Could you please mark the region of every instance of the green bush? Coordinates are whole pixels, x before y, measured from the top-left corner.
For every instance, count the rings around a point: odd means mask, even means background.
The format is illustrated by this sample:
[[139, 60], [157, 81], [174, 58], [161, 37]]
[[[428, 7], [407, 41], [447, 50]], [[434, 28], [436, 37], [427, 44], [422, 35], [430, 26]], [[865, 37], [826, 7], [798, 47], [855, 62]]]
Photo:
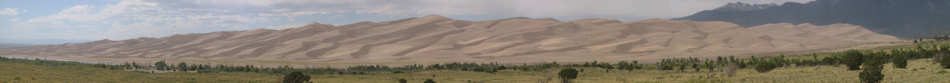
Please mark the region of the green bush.
[[946, 69], [950, 69], [950, 56], [944, 55], [943, 54], [940, 58], [939, 62], [942, 67]]
[[157, 70], [165, 70], [169, 69], [167, 63], [165, 63], [164, 59], [163, 61], [159, 61], [155, 63], [154, 62], [154, 66], [155, 66]]
[[883, 64], [885, 64], [887, 59], [883, 56], [878, 56], [870, 55], [872, 56], [868, 56], [866, 61], [864, 62], [863, 66], [864, 68], [862, 72], [860, 72], [859, 76], [862, 82], [863, 83], [880, 83], [881, 80], [883, 80], [884, 76], [882, 73], [883, 68]]
[[293, 72], [289, 74], [283, 78], [283, 83], [305, 83], [309, 82], [310, 78], [310, 76], [306, 75], [305, 75], [301, 72]]
[[178, 70], [181, 71], [188, 71], [188, 65], [186, 63], [182, 62], [177, 65], [178, 66]]
[[755, 67], [755, 69], [757, 72], [764, 73], [768, 72], [778, 67], [778, 64], [777, 64], [773, 62], [767, 61], [764, 61], [757, 63]]
[[907, 68], [908, 63], [907, 60], [907, 56], [902, 54], [897, 54], [893, 56], [893, 61], [895, 68], [899, 68], [903, 69]]
[[[637, 69], [636, 65], [635, 67], [636, 63], [629, 63], [626, 61], [621, 61], [616, 64], [616, 65], [618, 69], [629, 70]], [[634, 62], [636, 62], [635, 60]]]
[[565, 68], [567, 69], [563, 69], [559, 72], [558, 76], [562, 79], [562, 83], [570, 83], [570, 80], [575, 79], [577, 78], [578, 72], [576, 69], [570, 68]]
[[848, 50], [850, 51], [846, 51], [844, 57], [841, 58], [843, 63], [847, 66], [848, 66], [848, 70], [858, 70], [862, 69], [860, 67], [864, 61], [863, 60], [864, 56], [863, 55], [860, 51], [854, 50]]
[[426, 83], [437, 83], [433, 80], [431, 79], [427, 79], [423, 82]]

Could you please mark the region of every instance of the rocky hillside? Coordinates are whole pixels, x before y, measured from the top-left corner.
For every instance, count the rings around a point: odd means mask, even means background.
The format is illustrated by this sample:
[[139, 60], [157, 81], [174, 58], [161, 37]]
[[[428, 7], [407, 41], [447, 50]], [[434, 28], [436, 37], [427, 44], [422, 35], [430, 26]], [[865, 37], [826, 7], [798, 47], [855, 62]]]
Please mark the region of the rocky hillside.
[[927, 33], [950, 31], [950, 4], [950, 0], [817, 0], [809, 3], [787, 3], [780, 5], [761, 5], [737, 3], [729, 4], [713, 10], [702, 11], [698, 13], [677, 19], [703, 21], [723, 21], [732, 22], [744, 26], [755, 26], [774, 23], [808, 23], [820, 25], [824, 25], [842, 23], [853, 24], [863, 26], [875, 32], [909, 38], [932, 36]]
[[259, 30], [187, 34], [158, 38], [141, 38], [117, 41], [103, 40], [93, 42], [58, 45], [25, 47], [9, 49], [0, 49], [0, 56], [53, 57], [86, 60], [119, 62], [130, 61], [176, 60], [185, 61], [244, 63], [307, 63], [350, 64], [416, 64], [454, 62], [491, 62], [508, 63], [567, 62], [633, 60], [653, 60], [672, 57], [706, 57], [819, 50], [848, 47], [862, 44], [901, 41], [893, 36], [877, 34], [858, 26], [845, 24], [836, 24], [825, 26], [819, 26], [808, 24], [770, 24], [747, 28], [727, 22], [674, 21], [658, 19], [654, 19], [635, 22], [624, 22], [608, 19], [584, 19], [564, 22], [553, 19], [517, 18], [477, 21], [456, 20], [440, 16], [427, 16], [386, 22], [363, 22], [339, 26], [320, 24], [311, 24], [297, 28], [278, 30]]

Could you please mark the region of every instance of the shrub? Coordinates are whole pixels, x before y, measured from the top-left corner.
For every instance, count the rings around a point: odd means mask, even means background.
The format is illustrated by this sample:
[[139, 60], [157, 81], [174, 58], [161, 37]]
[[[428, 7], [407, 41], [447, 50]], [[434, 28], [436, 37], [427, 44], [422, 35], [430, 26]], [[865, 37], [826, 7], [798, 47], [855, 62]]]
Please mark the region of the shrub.
[[283, 83], [302, 83], [309, 82], [310, 78], [310, 76], [306, 75], [305, 75], [301, 72], [293, 72], [289, 74], [283, 78]]
[[863, 55], [860, 51], [854, 50], [848, 50], [850, 51], [846, 51], [844, 56], [842, 59], [842, 63], [846, 64], [848, 66], [848, 70], [857, 70], [861, 69], [860, 67], [864, 61], [863, 60]]
[[405, 79], [400, 79], [399, 78], [398, 83], [407, 83], [407, 80]]
[[166, 70], [168, 66], [165, 62], [166, 61], [159, 61], [155, 63], [154, 66], [155, 66], [157, 70]]
[[633, 64], [629, 63], [626, 61], [621, 61], [616, 64], [616, 66], [619, 68], [617, 69], [630, 70], [636, 69], [636, 66]]
[[904, 69], [906, 68], [908, 64], [907, 63], [907, 56], [902, 54], [896, 54], [893, 59], [893, 61], [895, 68], [900, 68]]
[[942, 55], [940, 62], [939, 62], [943, 68], [948, 69], [950, 69], [950, 57], [949, 57], [945, 55], [943, 57]]
[[180, 72], [181, 71], [188, 71], [188, 65], [186, 63], [182, 62], [177, 65]]
[[567, 69], [563, 69], [559, 72], [558, 76], [562, 79], [562, 83], [570, 83], [570, 80], [575, 79], [577, 78], [578, 72], [576, 69], [570, 68], [565, 68]]
[[756, 64], [755, 69], [757, 72], [764, 73], [768, 72], [778, 67], [778, 64], [777, 64], [773, 62], [767, 61], [763, 61], [761, 62]]
[[883, 64], [886, 63], [886, 57], [880, 56], [870, 56], [866, 58], [869, 59], [865, 61], [863, 65], [864, 69], [862, 72], [860, 72], [859, 76], [862, 82], [863, 83], [879, 83], [884, 77], [884, 75], [882, 73], [883, 68]]
[[423, 82], [426, 83], [437, 83], [433, 80], [431, 79], [427, 79]]
[[660, 70], [671, 70], [674, 68], [670, 65], [662, 64], [658, 65], [657, 65]]
[[831, 65], [835, 65], [839, 64], [840, 61], [838, 61], [839, 59], [835, 57], [827, 57], [822, 59], [821, 58], [821, 62], [822, 64]]

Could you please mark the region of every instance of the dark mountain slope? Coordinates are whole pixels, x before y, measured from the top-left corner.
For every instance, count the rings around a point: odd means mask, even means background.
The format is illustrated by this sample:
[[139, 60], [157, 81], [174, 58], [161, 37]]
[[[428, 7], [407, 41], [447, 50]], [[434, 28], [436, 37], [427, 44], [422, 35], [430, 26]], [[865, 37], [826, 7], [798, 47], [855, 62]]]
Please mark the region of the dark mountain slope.
[[822, 25], [841, 23], [853, 24], [863, 26], [875, 32], [894, 35], [906, 38], [929, 36], [927, 33], [947, 31], [950, 30], [950, 0], [819, 0], [807, 3], [787, 3], [780, 5], [758, 5], [738, 3], [732, 3], [717, 9], [704, 11], [688, 16], [681, 18], [677, 18], [677, 20], [718, 21], [726, 21], [735, 23], [745, 27], [773, 23], [808, 23]]

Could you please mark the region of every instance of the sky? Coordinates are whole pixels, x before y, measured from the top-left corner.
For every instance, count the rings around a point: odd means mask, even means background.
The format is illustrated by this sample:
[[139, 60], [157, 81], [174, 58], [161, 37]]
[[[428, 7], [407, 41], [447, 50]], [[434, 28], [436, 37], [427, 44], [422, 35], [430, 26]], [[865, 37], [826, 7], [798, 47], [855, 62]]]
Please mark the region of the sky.
[[515, 17], [548, 18], [554, 18], [564, 21], [585, 18], [607, 18], [625, 21], [634, 21], [652, 18], [673, 18], [685, 16], [704, 10], [712, 9], [729, 3], [738, 2], [760, 4], [779, 4], [789, 2], [803, 3], [814, 0], [0, 0], [0, 43], [31, 44], [57, 44], [73, 42], [82, 42], [107, 39], [112, 40], [122, 40], [143, 37], [162, 37], [176, 34], [201, 33], [220, 31], [232, 31], [258, 29], [283, 29], [315, 23], [342, 25], [364, 21], [385, 21], [430, 15], [440, 15], [461, 20], [471, 20], [475, 21]]

